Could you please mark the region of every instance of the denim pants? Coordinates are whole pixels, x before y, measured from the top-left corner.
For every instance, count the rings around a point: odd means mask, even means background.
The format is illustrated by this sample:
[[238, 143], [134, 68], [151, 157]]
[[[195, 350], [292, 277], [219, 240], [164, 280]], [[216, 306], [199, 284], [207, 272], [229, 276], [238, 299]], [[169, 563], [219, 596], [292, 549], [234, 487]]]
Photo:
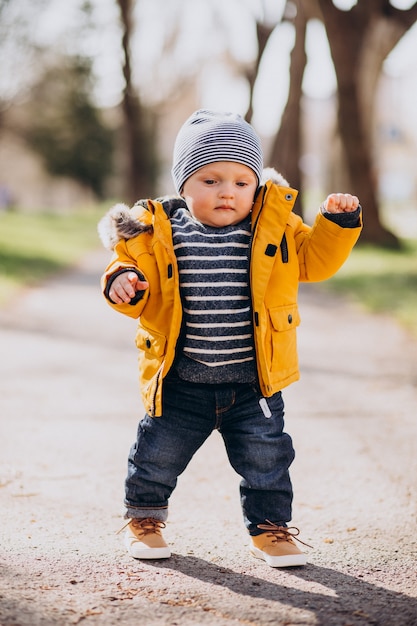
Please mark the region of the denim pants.
[[245, 526], [251, 535], [260, 534], [257, 526], [267, 520], [284, 526], [291, 520], [292, 487], [288, 470], [295, 456], [290, 436], [283, 432], [284, 422], [284, 403], [280, 392], [265, 400], [260, 401], [260, 396], [252, 386], [244, 384], [203, 385], [186, 382], [178, 378], [168, 377], [164, 383], [162, 417], [152, 418], [146, 415], [139, 424], [137, 438], [129, 453], [125, 504], [127, 509], [126, 517], [133, 518], [153, 517], [165, 522], [168, 515], [168, 500], [177, 483], [177, 478], [185, 469], [193, 456], [215, 428], [221, 433], [231, 465], [242, 478], [240, 485], [240, 498]]

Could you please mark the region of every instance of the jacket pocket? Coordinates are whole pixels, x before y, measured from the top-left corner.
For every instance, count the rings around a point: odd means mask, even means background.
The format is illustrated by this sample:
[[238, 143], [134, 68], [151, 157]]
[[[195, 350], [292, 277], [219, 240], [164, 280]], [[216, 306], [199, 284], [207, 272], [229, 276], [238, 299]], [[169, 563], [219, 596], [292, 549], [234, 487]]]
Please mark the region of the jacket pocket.
[[294, 305], [287, 305], [270, 309], [269, 312], [272, 326], [275, 331], [285, 331], [290, 330], [297, 327], [300, 323], [300, 318], [298, 308], [296, 304]]
[[136, 344], [138, 349], [148, 354], [149, 356], [159, 358], [165, 354], [166, 341], [167, 341], [165, 336], [139, 326], [137, 330], [136, 339]]
[[296, 329], [300, 323], [300, 317], [297, 304], [292, 304], [270, 309], [269, 314], [271, 326], [270, 341], [270, 364], [272, 372], [292, 370], [298, 361], [297, 354]]
[[136, 344], [139, 351], [139, 368], [140, 384], [143, 402], [147, 410], [152, 414], [152, 409], [157, 391], [159, 382], [159, 375], [166, 353], [167, 338], [165, 336], [140, 326], [139, 325], [136, 336]]

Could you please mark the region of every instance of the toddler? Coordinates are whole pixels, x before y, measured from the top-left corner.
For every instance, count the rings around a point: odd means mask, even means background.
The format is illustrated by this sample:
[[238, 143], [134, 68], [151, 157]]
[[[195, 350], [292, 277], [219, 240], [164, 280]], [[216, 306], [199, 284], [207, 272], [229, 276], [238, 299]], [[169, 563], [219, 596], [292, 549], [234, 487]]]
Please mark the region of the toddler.
[[281, 390], [299, 378], [295, 331], [300, 321], [297, 303], [298, 283], [326, 280], [339, 269], [348, 256], [361, 231], [361, 212], [358, 198], [349, 194], [331, 194], [324, 202], [312, 227], [291, 211], [298, 193], [273, 169], [264, 170], [261, 143], [254, 129], [237, 114], [198, 110], [182, 125], [175, 143], [172, 174], [178, 196], [138, 202], [132, 209], [120, 204], [113, 207], [98, 226], [102, 240], [114, 253], [102, 279], [103, 295], [114, 309], [138, 320], [136, 342], [139, 353], [140, 387], [146, 414], [139, 424], [137, 438], [129, 454], [125, 493], [127, 528], [124, 539], [130, 556], [140, 559], [168, 558], [171, 550], [161, 534], [168, 516], [168, 502], [179, 476], [214, 428], [221, 433], [231, 465], [241, 477], [240, 496], [243, 519], [250, 536], [250, 553], [273, 567], [304, 566], [307, 557], [295, 541], [299, 530], [289, 526], [293, 495], [289, 469], [294, 457], [293, 441], [284, 430], [284, 405]]

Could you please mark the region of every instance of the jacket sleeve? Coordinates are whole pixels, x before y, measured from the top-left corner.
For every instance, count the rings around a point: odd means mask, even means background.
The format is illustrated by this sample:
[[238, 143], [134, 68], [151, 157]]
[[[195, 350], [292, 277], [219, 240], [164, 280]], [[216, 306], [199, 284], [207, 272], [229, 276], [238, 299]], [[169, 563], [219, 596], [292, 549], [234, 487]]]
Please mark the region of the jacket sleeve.
[[141, 279], [147, 281], [146, 275], [137, 265], [136, 260], [130, 255], [127, 244], [125, 240], [120, 240], [115, 247], [113, 256], [104, 273], [101, 279], [102, 292], [110, 306], [117, 311], [134, 318], [140, 317], [149, 295], [149, 289], [138, 292], [136, 297], [129, 303], [117, 304], [111, 301], [109, 294], [111, 284], [117, 275], [125, 271], [135, 271]]
[[300, 217], [293, 214], [294, 226], [294, 235], [300, 270], [300, 282], [313, 282], [325, 280], [334, 275], [345, 262], [358, 239], [362, 228], [362, 217], [359, 215], [359, 224], [355, 227], [343, 227], [319, 212], [312, 228], [303, 223]]
[[326, 218], [344, 228], [354, 228], [360, 225], [361, 208], [360, 206], [354, 211], [350, 212], [334, 213], [330, 213], [323, 210], [321, 211]]

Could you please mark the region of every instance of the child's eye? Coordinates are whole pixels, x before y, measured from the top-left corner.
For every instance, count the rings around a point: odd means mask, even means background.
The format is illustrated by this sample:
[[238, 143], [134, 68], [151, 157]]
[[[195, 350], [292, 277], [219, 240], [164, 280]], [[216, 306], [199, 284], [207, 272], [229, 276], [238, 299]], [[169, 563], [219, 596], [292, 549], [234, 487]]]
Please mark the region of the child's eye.
[[206, 179], [204, 182], [206, 183], [204, 184], [211, 185], [215, 184], [215, 180], [213, 179]]
[[240, 181], [236, 183], [237, 185], [238, 186], [243, 187], [247, 186], [247, 183], [243, 181]]

